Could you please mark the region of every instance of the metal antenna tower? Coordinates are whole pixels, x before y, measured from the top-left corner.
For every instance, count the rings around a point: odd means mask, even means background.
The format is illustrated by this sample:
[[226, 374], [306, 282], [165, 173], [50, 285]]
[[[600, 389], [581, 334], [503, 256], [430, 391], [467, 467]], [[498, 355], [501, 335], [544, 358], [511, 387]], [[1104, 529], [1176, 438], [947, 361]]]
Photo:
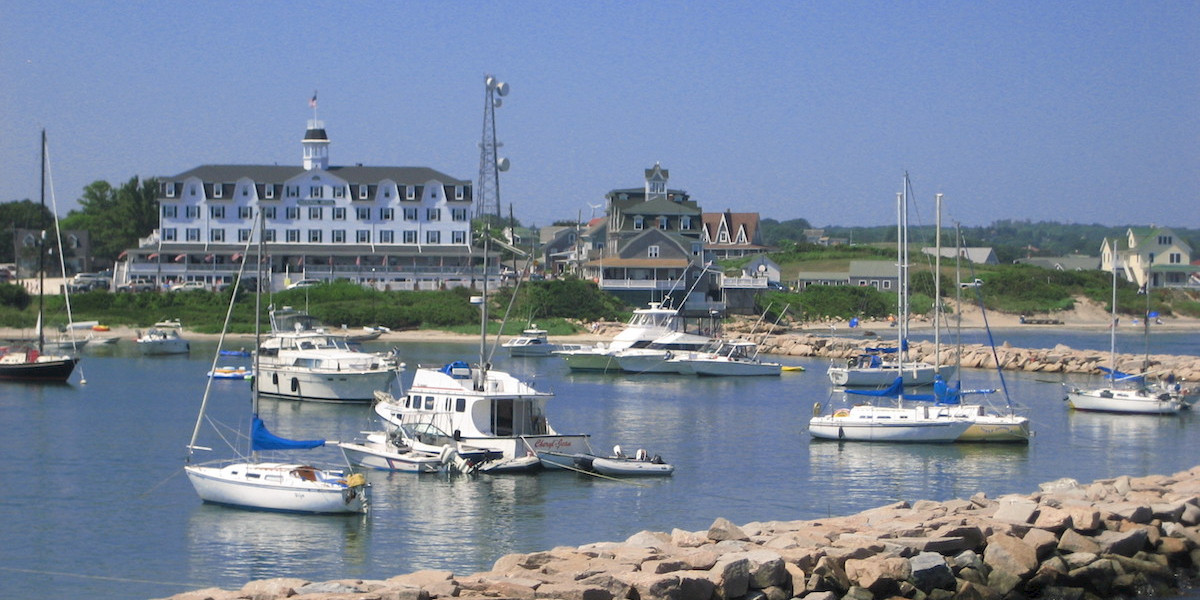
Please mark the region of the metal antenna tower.
[[495, 109], [502, 105], [502, 97], [508, 95], [509, 87], [507, 83], [499, 81], [491, 75], [485, 75], [485, 100], [479, 172], [476, 192], [478, 201], [476, 217], [481, 218], [488, 215], [494, 215], [498, 224], [501, 218], [499, 195], [499, 172], [507, 171], [509, 167], [508, 159], [498, 157], [498, 148], [503, 145], [496, 140]]

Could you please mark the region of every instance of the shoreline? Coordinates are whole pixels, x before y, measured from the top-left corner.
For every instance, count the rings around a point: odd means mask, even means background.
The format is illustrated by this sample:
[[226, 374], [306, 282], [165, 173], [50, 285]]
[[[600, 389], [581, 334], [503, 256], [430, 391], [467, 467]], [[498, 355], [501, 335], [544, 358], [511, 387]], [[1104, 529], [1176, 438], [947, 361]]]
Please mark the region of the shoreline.
[[866, 600], [892, 598], [995, 600], [1007, 597], [1085, 598], [1166, 597], [1188, 589], [1200, 563], [1200, 466], [1171, 475], [1123, 476], [1085, 484], [1066, 478], [1040, 484], [1037, 492], [989, 498], [980, 492], [967, 499], [902, 501], [850, 515], [816, 520], [755, 522], [739, 526], [718, 517], [707, 531], [640, 532], [620, 542], [602, 542], [499, 557], [488, 571], [457, 577], [452, 571], [428, 570], [399, 574], [385, 580], [343, 579], [315, 583], [298, 577], [252, 580], [236, 591], [209, 588], [172, 595], [169, 600], [272, 600], [295, 597], [377, 600], [381, 598], [424, 600], [447, 597], [644, 599], [699, 598], [725, 600], [742, 598], [828, 600]]

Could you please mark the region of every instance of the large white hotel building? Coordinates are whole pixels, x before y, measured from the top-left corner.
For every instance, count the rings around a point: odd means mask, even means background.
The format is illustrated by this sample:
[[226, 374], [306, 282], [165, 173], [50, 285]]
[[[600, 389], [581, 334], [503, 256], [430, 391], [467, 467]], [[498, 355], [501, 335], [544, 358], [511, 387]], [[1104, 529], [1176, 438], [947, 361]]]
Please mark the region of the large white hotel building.
[[[302, 166], [254, 165], [205, 165], [159, 180], [160, 228], [117, 262], [116, 282], [144, 281], [162, 285], [197, 280], [209, 285], [230, 283], [244, 257], [257, 257], [256, 215], [261, 210], [265, 254], [270, 265], [272, 290], [302, 278], [330, 279], [343, 278], [384, 289], [432, 289], [477, 285], [483, 254], [471, 241], [472, 184], [426, 167], [329, 166], [329, 139], [321, 121], [310, 120], [304, 137]], [[247, 262], [246, 276], [254, 276], [253, 263]]]

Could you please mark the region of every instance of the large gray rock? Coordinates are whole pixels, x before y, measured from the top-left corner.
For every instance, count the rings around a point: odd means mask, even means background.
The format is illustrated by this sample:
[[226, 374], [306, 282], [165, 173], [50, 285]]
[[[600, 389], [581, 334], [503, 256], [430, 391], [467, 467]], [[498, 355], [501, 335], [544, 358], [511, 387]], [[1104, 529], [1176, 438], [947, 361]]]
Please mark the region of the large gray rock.
[[874, 557], [866, 560], [855, 559], [847, 560], [845, 566], [846, 573], [851, 582], [856, 585], [868, 589], [877, 597], [887, 597], [899, 594], [899, 583], [908, 580], [911, 574], [911, 568], [907, 559], [896, 557]]
[[1014, 589], [1026, 578], [1034, 572], [1038, 565], [1036, 550], [1018, 538], [1007, 535], [994, 535], [989, 538], [984, 554], [984, 561], [990, 569], [988, 576], [988, 586], [1005, 595]]
[[1024, 542], [1034, 548], [1038, 560], [1043, 560], [1056, 550], [1059, 541], [1055, 534], [1044, 529], [1038, 528], [1032, 528], [1021, 538]]
[[909, 581], [918, 589], [927, 594], [935, 589], [953, 590], [955, 586], [955, 578], [952, 570], [942, 555], [934, 552], [924, 552], [909, 559], [910, 576]]
[[724, 597], [733, 598], [743, 596], [750, 588], [750, 561], [743, 552], [723, 555], [709, 571], [714, 574], [718, 588], [723, 591]]
[[749, 536], [739, 527], [726, 519], [718, 517], [710, 527], [707, 533], [707, 539], [718, 542], [728, 540], [749, 540]]
[[1138, 528], [1120, 532], [1108, 531], [1102, 532], [1095, 538], [1103, 553], [1109, 553], [1129, 557], [1146, 548], [1147, 544], [1148, 533], [1144, 529]]
[[805, 590], [817, 592], [831, 591], [840, 595], [845, 593], [850, 588], [850, 582], [844, 570], [837, 561], [828, 556], [823, 556], [818, 561], [809, 577]]
[[1032, 523], [1039, 509], [1036, 503], [1024, 498], [1007, 498], [1000, 501], [999, 507], [992, 517], [996, 520], [1005, 523], [1023, 525]]
[[1090, 537], [1084, 536], [1072, 529], [1068, 529], [1059, 537], [1058, 548], [1059, 552], [1066, 554], [1075, 553], [1091, 553], [1095, 554], [1100, 552], [1100, 545]]
[[285, 598], [296, 594], [296, 590], [310, 583], [309, 581], [297, 578], [274, 578], [270, 579], [247, 582], [241, 589], [243, 596], [252, 600], [273, 600], [277, 598]]

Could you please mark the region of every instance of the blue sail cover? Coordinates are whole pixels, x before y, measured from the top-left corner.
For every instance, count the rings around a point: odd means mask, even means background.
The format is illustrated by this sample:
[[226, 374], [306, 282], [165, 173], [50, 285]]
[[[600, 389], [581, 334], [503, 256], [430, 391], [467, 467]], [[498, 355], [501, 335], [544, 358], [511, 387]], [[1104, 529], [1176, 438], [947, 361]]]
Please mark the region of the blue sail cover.
[[1125, 381], [1130, 381], [1134, 383], [1143, 383], [1145, 378], [1141, 375], [1133, 375], [1109, 368], [1101, 366], [1098, 369], [1107, 374], [1104, 378]]
[[906, 400], [923, 401], [931, 401], [935, 399], [935, 395], [925, 394], [913, 395], [904, 393], [903, 378], [898, 376], [889, 387], [878, 390], [861, 390], [849, 389], [845, 390], [846, 394], [876, 397], [902, 398]]
[[933, 386], [935, 399], [937, 404], [952, 405], [956, 405], [961, 404], [961, 384], [951, 386], [940, 375], [935, 375]]
[[462, 360], [458, 360], [444, 365], [440, 370], [442, 373], [454, 376], [453, 369], [468, 369], [470, 368], [468, 363]]
[[252, 425], [252, 447], [253, 451], [308, 449], [319, 447], [325, 445], [325, 440], [310, 440], [302, 441], [285, 439], [270, 432], [266, 427], [262, 419], [255, 414]]

